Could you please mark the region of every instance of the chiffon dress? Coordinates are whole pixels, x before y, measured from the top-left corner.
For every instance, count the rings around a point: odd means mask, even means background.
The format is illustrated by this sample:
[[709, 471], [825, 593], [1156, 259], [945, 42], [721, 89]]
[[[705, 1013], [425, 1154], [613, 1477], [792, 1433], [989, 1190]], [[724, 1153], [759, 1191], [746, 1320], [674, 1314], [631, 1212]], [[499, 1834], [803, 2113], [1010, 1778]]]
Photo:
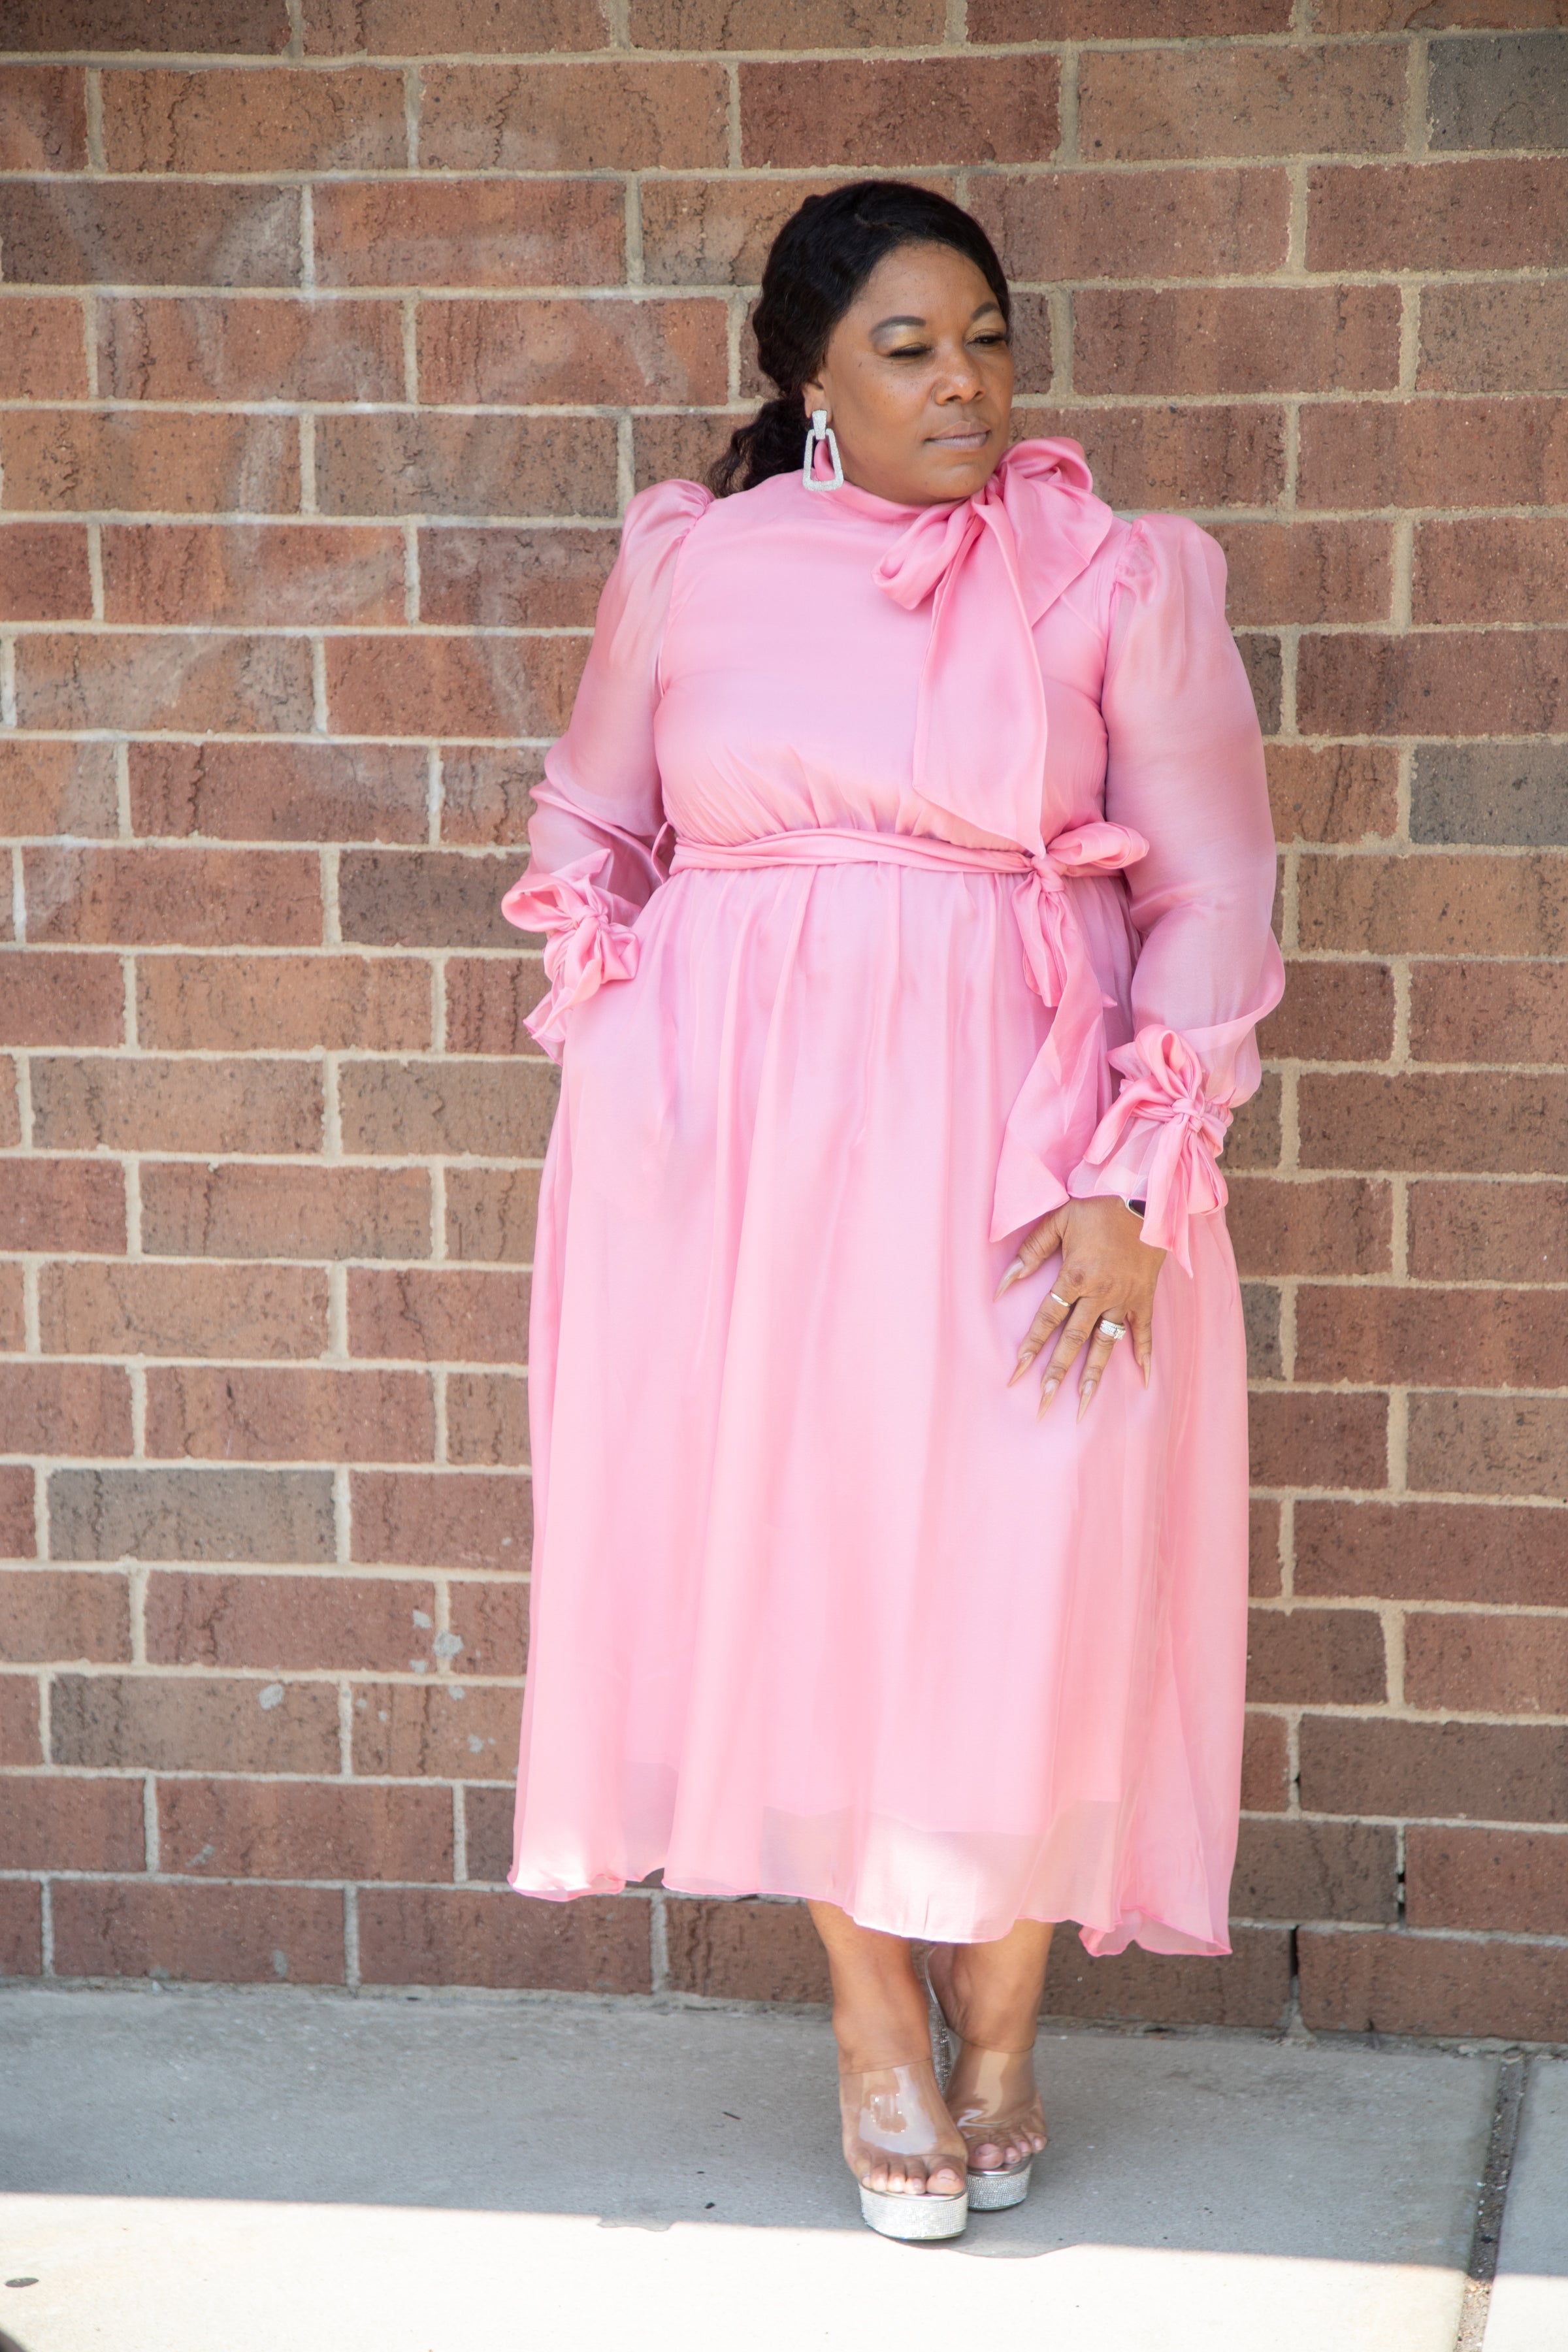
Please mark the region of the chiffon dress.
[[[1223, 1953], [1238, 1804], [1245, 1644], [1247, 1447], [1242, 1316], [1216, 1160], [1232, 1110], [1259, 1082], [1254, 1028], [1282, 984], [1269, 919], [1275, 871], [1259, 731], [1225, 612], [1221, 552], [1184, 520], [1120, 520], [1097, 497], [1077, 443], [1022, 443], [972, 500], [922, 509], [780, 476], [727, 500], [672, 480], [633, 500], [569, 730], [549, 755], [510, 921], [544, 936], [549, 992], [528, 1025], [563, 1066], [562, 1096], [542, 1180], [530, 1341], [536, 1549], [512, 1886], [538, 1897], [616, 1890], [659, 1869], [673, 1890], [824, 1898], [874, 1929], [952, 1941], [999, 1937], [1020, 1917], [1079, 1922], [1089, 1952]], [[1124, 1341], [1080, 1423], [1074, 1374], [1040, 1420], [1037, 1374], [1009, 1387], [1018, 1346], [1058, 1266], [994, 1296], [1025, 1230], [1070, 1196], [1146, 1198], [1145, 1237], [1163, 1249], [1149, 1387]]]

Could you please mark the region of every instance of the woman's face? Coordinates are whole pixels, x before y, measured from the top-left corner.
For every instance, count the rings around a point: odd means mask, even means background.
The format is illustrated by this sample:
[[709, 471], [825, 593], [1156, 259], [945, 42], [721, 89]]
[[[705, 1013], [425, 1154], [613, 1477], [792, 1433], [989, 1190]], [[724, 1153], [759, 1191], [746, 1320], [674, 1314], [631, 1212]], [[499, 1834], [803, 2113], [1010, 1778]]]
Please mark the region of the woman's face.
[[903, 505], [921, 506], [964, 499], [984, 486], [1005, 452], [1015, 372], [1005, 320], [986, 280], [973, 262], [948, 246], [921, 243], [898, 248], [880, 262], [834, 331], [817, 377], [804, 387], [806, 413], [826, 408], [847, 479], [877, 496]]

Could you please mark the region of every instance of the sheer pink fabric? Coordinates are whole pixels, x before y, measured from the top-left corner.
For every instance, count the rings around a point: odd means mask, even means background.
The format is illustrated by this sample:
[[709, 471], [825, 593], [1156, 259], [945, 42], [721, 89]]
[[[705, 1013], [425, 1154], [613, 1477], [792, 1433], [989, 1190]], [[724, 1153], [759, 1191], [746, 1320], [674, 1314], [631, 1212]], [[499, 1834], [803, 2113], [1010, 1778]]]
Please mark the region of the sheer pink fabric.
[[[1095, 497], [1077, 444], [1023, 444], [978, 499], [953, 509], [904, 510], [849, 487], [817, 498], [785, 478], [716, 505], [692, 483], [666, 483], [633, 502], [570, 730], [551, 754], [510, 919], [544, 934], [552, 991], [529, 1025], [563, 1062], [562, 1102], [542, 1185], [531, 1345], [536, 1533], [532, 1634], [512, 1884], [548, 1896], [613, 1888], [658, 1868], [680, 1890], [816, 1895], [886, 1930], [966, 1940], [1000, 1935], [1020, 1916], [1079, 1920], [1090, 1950], [1223, 1951], [1238, 1794], [1246, 1586], [1246, 1421], [1239, 1300], [1216, 1161], [1232, 1108], [1258, 1083], [1253, 1029], [1280, 992], [1261, 747], [1212, 541], [1173, 517], [1121, 523]], [[1163, 1266], [1151, 1388], [1122, 1349], [1082, 1425], [1066, 1398], [1044, 1423], [1007, 1373], [1051, 1272], [992, 1301], [1020, 1228], [1071, 1194], [1142, 1194]]]

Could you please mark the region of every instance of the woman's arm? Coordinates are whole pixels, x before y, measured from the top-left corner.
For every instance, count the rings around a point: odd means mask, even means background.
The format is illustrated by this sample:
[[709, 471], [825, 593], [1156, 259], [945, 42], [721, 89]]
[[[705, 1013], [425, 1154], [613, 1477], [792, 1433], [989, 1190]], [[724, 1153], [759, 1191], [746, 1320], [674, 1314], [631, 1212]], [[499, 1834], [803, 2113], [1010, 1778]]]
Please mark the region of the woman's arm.
[[600, 600], [593, 641], [568, 729], [548, 754], [529, 830], [528, 870], [502, 900], [502, 913], [521, 929], [544, 933], [549, 993], [525, 1024], [544, 1050], [560, 1058], [568, 1011], [609, 981], [629, 978], [637, 967], [637, 940], [628, 926], [663, 877], [654, 852], [664, 821], [653, 734], [658, 658], [679, 547], [711, 499], [694, 483], [672, 480], [641, 494], [627, 510], [619, 555]]

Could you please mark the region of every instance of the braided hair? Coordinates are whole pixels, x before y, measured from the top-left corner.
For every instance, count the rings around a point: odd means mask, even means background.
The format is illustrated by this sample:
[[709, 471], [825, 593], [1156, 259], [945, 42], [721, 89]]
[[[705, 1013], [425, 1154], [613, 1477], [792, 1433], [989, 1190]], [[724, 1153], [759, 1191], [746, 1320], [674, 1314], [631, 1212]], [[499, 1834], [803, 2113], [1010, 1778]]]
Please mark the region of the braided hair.
[[709, 486], [720, 498], [802, 467], [808, 429], [802, 392], [822, 365], [832, 332], [881, 260], [896, 248], [919, 243], [948, 246], [973, 262], [985, 279], [1005, 318], [1010, 320], [1010, 291], [995, 250], [978, 221], [950, 200], [931, 191], [897, 181], [860, 181], [805, 200], [777, 234], [769, 253], [752, 324], [761, 367], [779, 393], [736, 431], [708, 475]]

